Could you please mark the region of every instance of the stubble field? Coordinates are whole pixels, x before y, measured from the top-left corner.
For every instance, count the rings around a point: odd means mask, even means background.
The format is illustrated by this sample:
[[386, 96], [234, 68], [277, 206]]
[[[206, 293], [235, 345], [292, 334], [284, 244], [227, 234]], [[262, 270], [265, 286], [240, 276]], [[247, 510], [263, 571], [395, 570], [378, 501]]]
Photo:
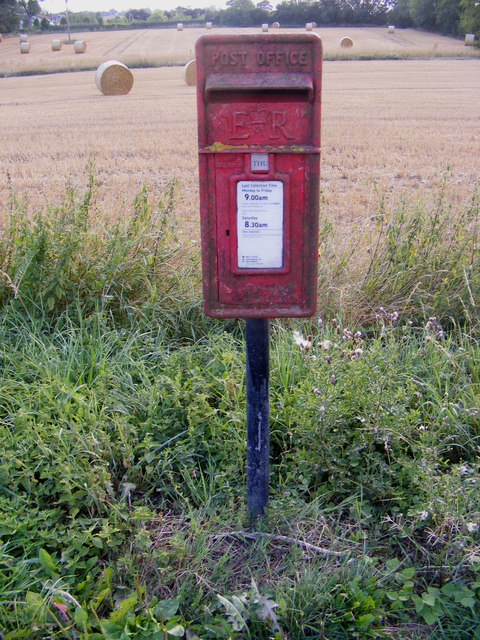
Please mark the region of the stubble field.
[[[106, 59], [117, 59], [128, 65], [159, 66], [184, 64], [194, 56], [195, 42], [202, 33], [260, 33], [260, 28], [216, 28], [211, 31], [201, 28], [189, 28], [179, 32], [175, 28], [163, 29], [125, 30], [102, 32], [76, 32], [71, 34], [72, 39], [86, 41], [86, 51], [80, 55], [75, 53], [73, 44], [64, 44], [68, 34], [62, 33], [28, 35], [32, 51], [27, 55], [21, 55], [18, 36], [7, 36], [0, 45], [0, 75], [38, 71], [73, 70], [97, 66]], [[464, 41], [437, 34], [422, 32], [411, 29], [397, 29], [391, 34], [383, 27], [360, 28], [334, 28], [315, 29], [322, 38], [325, 55], [331, 58], [342, 58], [354, 56], [409, 56], [426, 57], [437, 56], [460, 57], [479, 57], [478, 49], [464, 46]], [[305, 29], [270, 29], [270, 33], [304, 33]], [[349, 37], [353, 43], [352, 49], [342, 48], [340, 44], [343, 37]], [[59, 51], [52, 51], [52, 39], [61, 39], [64, 43]]]
[[[177, 214], [182, 228], [195, 238], [198, 228], [197, 126], [195, 88], [184, 84], [182, 67], [134, 69], [134, 85], [129, 95], [106, 97], [97, 90], [93, 71], [0, 79], [0, 112], [2, 135], [0, 150], [0, 210], [7, 208], [11, 190], [27, 197], [31, 212], [61, 196], [67, 183], [77, 190], [85, 186], [85, 166], [90, 163], [95, 169], [99, 210], [109, 219], [123, 214], [141, 186], [147, 184], [154, 197], [174, 175], [179, 181]], [[367, 224], [381, 197], [393, 208], [401, 198], [436, 197], [439, 182], [446, 175], [454, 197], [464, 201], [480, 182], [480, 61], [476, 59], [434, 59], [421, 60], [325, 61], [323, 73], [322, 136], [322, 217], [332, 220], [341, 237], [348, 237], [351, 226]], [[134, 35], [122, 33], [89, 34], [91, 38], [123, 39], [125, 49]], [[163, 31], [171, 48], [185, 32]], [[113, 47], [102, 53], [116, 55], [119, 51]], [[189, 36], [192, 45], [200, 30]], [[154, 31], [144, 37], [154, 37]]]

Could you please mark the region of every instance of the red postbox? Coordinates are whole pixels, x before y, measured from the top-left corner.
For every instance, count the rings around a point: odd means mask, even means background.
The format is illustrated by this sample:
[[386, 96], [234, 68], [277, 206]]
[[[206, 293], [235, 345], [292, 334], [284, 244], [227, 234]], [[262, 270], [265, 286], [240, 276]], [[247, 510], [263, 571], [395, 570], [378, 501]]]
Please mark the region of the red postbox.
[[310, 33], [286, 35], [208, 35], [200, 37], [196, 45], [196, 74], [198, 110], [200, 197], [204, 308], [208, 316], [254, 318], [310, 316], [316, 311], [320, 153], [320, 113], [322, 46], [319, 36]]

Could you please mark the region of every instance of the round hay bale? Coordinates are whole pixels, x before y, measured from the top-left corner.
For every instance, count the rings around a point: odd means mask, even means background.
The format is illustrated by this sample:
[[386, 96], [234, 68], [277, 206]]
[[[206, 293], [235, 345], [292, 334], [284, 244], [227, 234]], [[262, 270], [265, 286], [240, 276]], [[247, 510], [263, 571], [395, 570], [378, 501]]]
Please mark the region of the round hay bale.
[[97, 69], [95, 76], [95, 80], [98, 90], [105, 95], [123, 95], [128, 94], [132, 87], [134, 82], [133, 75], [126, 65], [116, 60], [111, 60], [102, 63]]
[[3, 40], [3, 37], [1, 33], [0, 35], [0, 42], [4, 41]]
[[469, 46], [474, 44], [475, 38], [475, 34], [473, 34], [467, 33], [465, 36], [465, 45]]
[[189, 86], [194, 86], [196, 83], [196, 68], [194, 59], [191, 59], [185, 66], [183, 70], [183, 75], [185, 83]]
[[280, 25], [278, 21], [276, 21], [272, 23], [272, 28], [277, 29], [281, 28], [280, 27]]
[[305, 29], [308, 31], [312, 31], [313, 29], [313, 24], [312, 22], [308, 22], [307, 24], [306, 22]]
[[51, 45], [52, 51], [60, 51], [62, 47], [62, 41], [58, 39], [53, 39]]
[[28, 38], [26, 34], [20, 34], [20, 42], [27, 42]]
[[261, 26], [262, 32], [268, 32], [268, 30], [269, 28], [267, 23], [263, 23]]
[[183, 31], [183, 23], [177, 23], [177, 31]]
[[212, 29], [212, 22], [206, 22], [206, 28], [208, 29]]
[[76, 54], [80, 54], [85, 52], [87, 47], [86, 46], [86, 41], [82, 40], [76, 40], [74, 43], [74, 50]]
[[28, 54], [30, 51], [31, 46], [30, 43], [26, 42], [21, 42], [20, 45], [20, 53], [23, 54]]
[[395, 31], [395, 26], [393, 25], [389, 25], [388, 28], [388, 33], [394, 33]]
[[348, 37], [343, 37], [340, 43], [340, 44], [342, 48], [349, 48], [353, 47], [353, 41], [352, 39]]

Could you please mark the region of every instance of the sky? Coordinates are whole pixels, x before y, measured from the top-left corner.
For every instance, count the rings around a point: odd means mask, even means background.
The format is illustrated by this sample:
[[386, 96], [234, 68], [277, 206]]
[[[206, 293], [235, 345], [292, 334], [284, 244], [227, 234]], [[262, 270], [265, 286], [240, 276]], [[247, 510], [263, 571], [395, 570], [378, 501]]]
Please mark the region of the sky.
[[[113, 8], [119, 11], [124, 11], [131, 9], [150, 8], [151, 10], [160, 9], [171, 10], [178, 6], [194, 8], [204, 8], [213, 6], [219, 9], [225, 8], [225, 0], [120, 0], [68, 0], [68, 10], [73, 12], [90, 11], [108, 11]], [[65, 0], [45, 0], [39, 4], [45, 10], [53, 13], [57, 13], [65, 11]]]

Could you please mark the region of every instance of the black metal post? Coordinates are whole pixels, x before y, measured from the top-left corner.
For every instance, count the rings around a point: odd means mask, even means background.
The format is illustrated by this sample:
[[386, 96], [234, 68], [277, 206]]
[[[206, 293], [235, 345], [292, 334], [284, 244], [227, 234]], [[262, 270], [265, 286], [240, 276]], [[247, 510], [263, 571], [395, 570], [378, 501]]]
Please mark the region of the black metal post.
[[269, 320], [262, 318], [248, 318], [246, 322], [246, 381], [247, 403], [247, 505], [250, 519], [253, 523], [258, 517], [263, 515], [268, 499], [269, 471]]

